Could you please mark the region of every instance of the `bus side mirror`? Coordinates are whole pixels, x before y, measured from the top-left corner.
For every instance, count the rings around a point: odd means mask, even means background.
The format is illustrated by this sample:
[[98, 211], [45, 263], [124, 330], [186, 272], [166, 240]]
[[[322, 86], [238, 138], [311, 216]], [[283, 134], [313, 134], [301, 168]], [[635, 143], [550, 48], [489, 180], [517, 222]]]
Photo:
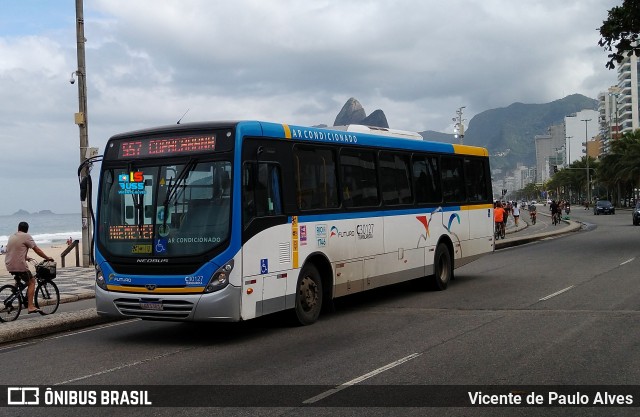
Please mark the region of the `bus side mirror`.
[[88, 184], [88, 176], [86, 176], [81, 180], [80, 185], [80, 201], [86, 201], [87, 196]]

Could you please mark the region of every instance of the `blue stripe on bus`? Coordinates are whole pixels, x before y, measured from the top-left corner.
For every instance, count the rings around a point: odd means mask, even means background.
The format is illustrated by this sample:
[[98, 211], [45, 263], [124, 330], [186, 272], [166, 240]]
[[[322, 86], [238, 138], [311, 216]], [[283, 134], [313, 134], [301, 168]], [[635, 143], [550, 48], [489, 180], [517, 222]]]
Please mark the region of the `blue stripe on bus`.
[[[340, 220], [345, 220], [363, 218], [385, 217], [405, 215], [425, 214], [429, 214], [437, 210], [438, 206], [433, 208], [416, 208], [379, 211], [372, 211], [354, 212], [326, 213], [314, 215], [298, 215], [298, 223], [305, 222], [331, 221]], [[461, 211], [461, 206], [448, 206], [440, 208], [442, 212], [448, 212]], [[287, 223], [293, 223], [290, 216]]]
[[[361, 145], [419, 151], [437, 152], [441, 153], [456, 154], [453, 144], [415, 139], [408, 139], [363, 133], [307, 127], [292, 125], [288, 125], [290, 133], [291, 139], [296, 140], [337, 145]], [[287, 138], [284, 125], [268, 122], [260, 122], [262, 126], [262, 135], [267, 137], [282, 138]]]

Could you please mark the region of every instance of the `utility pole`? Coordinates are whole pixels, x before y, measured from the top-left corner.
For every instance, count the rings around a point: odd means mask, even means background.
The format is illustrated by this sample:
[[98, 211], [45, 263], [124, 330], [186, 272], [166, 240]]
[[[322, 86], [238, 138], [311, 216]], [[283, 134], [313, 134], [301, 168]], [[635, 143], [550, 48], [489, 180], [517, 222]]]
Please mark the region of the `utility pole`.
[[580, 120], [585, 122], [585, 147], [586, 159], [587, 181], [587, 200], [588, 204], [591, 204], [591, 197], [590, 174], [589, 166], [588, 137], [588, 123], [593, 119], [581, 119], [583, 120]]
[[452, 119], [452, 121], [456, 122], [455, 126], [454, 127], [454, 133], [455, 137], [460, 139], [460, 144], [463, 144], [464, 132], [464, 121], [467, 120], [462, 118], [464, 106], [459, 108], [456, 112], [457, 116]]
[[[78, 93], [79, 111], [75, 115], [75, 123], [79, 126], [80, 146], [80, 162], [81, 164], [88, 158], [87, 153], [89, 151], [88, 140], [88, 126], [87, 103], [86, 80], [85, 47], [83, 4], [83, 0], [76, 0], [76, 23], [77, 45], [77, 61], [78, 67], [75, 73], [78, 79]], [[85, 198], [85, 201], [81, 201], [82, 231], [82, 267], [89, 267], [91, 262], [90, 252], [90, 248], [92, 237], [92, 225], [91, 220], [88, 214], [88, 202]], [[81, 178], [86, 177], [89, 173], [88, 166], [81, 171]], [[71, 81], [73, 84], [73, 72]]]

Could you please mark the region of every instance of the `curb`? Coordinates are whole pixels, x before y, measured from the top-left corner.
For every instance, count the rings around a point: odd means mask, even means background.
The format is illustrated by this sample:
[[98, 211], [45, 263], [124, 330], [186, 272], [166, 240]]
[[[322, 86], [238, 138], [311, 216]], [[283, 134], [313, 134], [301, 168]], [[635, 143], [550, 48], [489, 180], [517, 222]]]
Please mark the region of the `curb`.
[[77, 329], [98, 324], [115, 321], [113, 318], [107, 318], [98, 316], [95, 308], [82, 310], [73, 312], [65, 312], [41, 317], [28, 323], [23, 320], [0, 324], [0, 343], [12, 342], [24, 339]]
[[553, 236], [560, 236], [580, 230], [582, 228], [582, 224], [569, 220], [561, 220], [569, 225], [569, 226], [560, 230], [556, 230], [548, 232], [536, 234], [524, 237], [519, 237], [507, 239], [503, 239], [502, 241], [494, 243], [494, 250], [503, 249], [509, 247], [517, 246]]

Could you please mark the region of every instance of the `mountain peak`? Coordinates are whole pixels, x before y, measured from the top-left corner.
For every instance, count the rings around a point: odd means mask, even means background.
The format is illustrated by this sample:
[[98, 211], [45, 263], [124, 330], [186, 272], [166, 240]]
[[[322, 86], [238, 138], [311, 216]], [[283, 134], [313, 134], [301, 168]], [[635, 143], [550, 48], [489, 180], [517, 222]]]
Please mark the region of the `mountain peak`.
[[360, 124], [377, 127], [388, 128], [389, 126], [385, 115], [383, 111], [378, 109], [368, 116], [360, 102], [351, 96], [346, 102], [337, 116], [334, 122], [333, 126], [342, 126], [352, 124]]
[[366, 118], [366, 114], [364, 109], [358, 100], [352, 97], [347, 100], [347, 101], [344, 105], [334, 121], [334, 126], [339, 126], [353, 124], [359, 124]]

